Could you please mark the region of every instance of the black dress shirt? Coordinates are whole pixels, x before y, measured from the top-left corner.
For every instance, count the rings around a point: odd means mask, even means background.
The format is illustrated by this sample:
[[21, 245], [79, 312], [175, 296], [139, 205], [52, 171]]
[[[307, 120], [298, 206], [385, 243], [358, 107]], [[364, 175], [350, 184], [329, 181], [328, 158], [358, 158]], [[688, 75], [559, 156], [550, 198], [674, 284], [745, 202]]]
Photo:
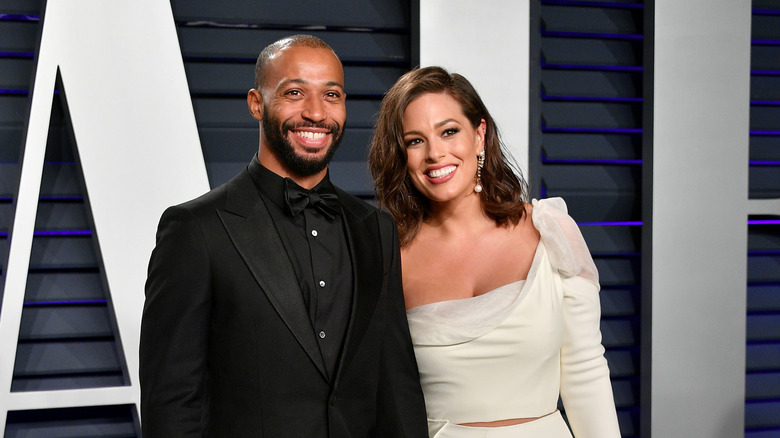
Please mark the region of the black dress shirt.
[[[285, 200], [285, 179], [262, 166], [255, 156], [249, 165], [248, 170], [262, 198], [265, 202], [297, 275], [315, 335], [319, 342], [320, 350], [330, 377], [334, 376], [349, 321], [352, 306], [353, 284], [352, 264], [341, 207], [335, 217], [322, 213], [318, 208], [308, 207], [294, 216], [290, 213]], [[335, 194], [328, 175], [311, 190]]]

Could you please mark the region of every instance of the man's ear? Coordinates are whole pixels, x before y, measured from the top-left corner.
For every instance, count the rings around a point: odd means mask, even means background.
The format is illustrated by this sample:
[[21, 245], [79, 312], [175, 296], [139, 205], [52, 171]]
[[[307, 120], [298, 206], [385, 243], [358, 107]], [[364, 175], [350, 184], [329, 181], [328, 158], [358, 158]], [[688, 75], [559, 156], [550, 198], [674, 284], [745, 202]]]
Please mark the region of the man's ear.
[[247, 102], [250, 114], [258, 121], [262, 121], [264, 107], [262, 94], [256, 89], [249, 89], [247, 96]]

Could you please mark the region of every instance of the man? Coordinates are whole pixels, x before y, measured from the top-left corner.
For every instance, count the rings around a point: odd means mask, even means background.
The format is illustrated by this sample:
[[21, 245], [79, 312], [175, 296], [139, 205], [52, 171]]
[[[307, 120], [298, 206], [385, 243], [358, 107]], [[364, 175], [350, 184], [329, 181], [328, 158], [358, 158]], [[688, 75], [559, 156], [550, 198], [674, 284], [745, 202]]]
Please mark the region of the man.
[[329, 182], [327, 165], [341, 139], [346, 116], [343, 67], [331, 47], [313, 36], [297, 35], [272, 43], [258, 56], [255, 87], [247, 95], [250, 113], [261, 123], [259, 151], [245, 170], [227, 183], [194, 200], [168, 209], [162, 216], [149, 268], [140, 347], [141, 416], [144, 438], [199, 436], [224, 437], [427, 437], [426, 415], [403, 306], [396, 229], [390, 217], [335, 187]]

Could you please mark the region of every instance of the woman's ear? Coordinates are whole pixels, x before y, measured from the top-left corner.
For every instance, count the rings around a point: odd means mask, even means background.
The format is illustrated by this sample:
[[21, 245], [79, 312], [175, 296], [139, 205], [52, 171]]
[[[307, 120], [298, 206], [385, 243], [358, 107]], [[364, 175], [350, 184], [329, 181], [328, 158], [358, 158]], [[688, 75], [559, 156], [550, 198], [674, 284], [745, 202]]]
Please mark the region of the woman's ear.
[[480, 146], [480, 150], [484, 150], [485, 144], [486, 123], [485, 119], [481, 119], [481, 121], [479, 125], [478, 125], [476, 129], [477, 135], [477, 140]]

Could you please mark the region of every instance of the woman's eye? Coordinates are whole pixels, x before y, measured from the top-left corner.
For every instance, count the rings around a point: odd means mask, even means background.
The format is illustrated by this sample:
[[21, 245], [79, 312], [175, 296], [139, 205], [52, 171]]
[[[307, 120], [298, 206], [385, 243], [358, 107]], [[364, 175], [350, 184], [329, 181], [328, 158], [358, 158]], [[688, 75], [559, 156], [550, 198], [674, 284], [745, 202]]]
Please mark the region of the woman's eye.
[[444, 130], [442, 135], [445, 137], [450, 136], [455, 134], [460, 131], [456, 128], [451, 128]]
[[408, 140], [405, 142], [406, 147], [411, 147], [417, 145], [421, 143], [421, 140], [416, 138]]

